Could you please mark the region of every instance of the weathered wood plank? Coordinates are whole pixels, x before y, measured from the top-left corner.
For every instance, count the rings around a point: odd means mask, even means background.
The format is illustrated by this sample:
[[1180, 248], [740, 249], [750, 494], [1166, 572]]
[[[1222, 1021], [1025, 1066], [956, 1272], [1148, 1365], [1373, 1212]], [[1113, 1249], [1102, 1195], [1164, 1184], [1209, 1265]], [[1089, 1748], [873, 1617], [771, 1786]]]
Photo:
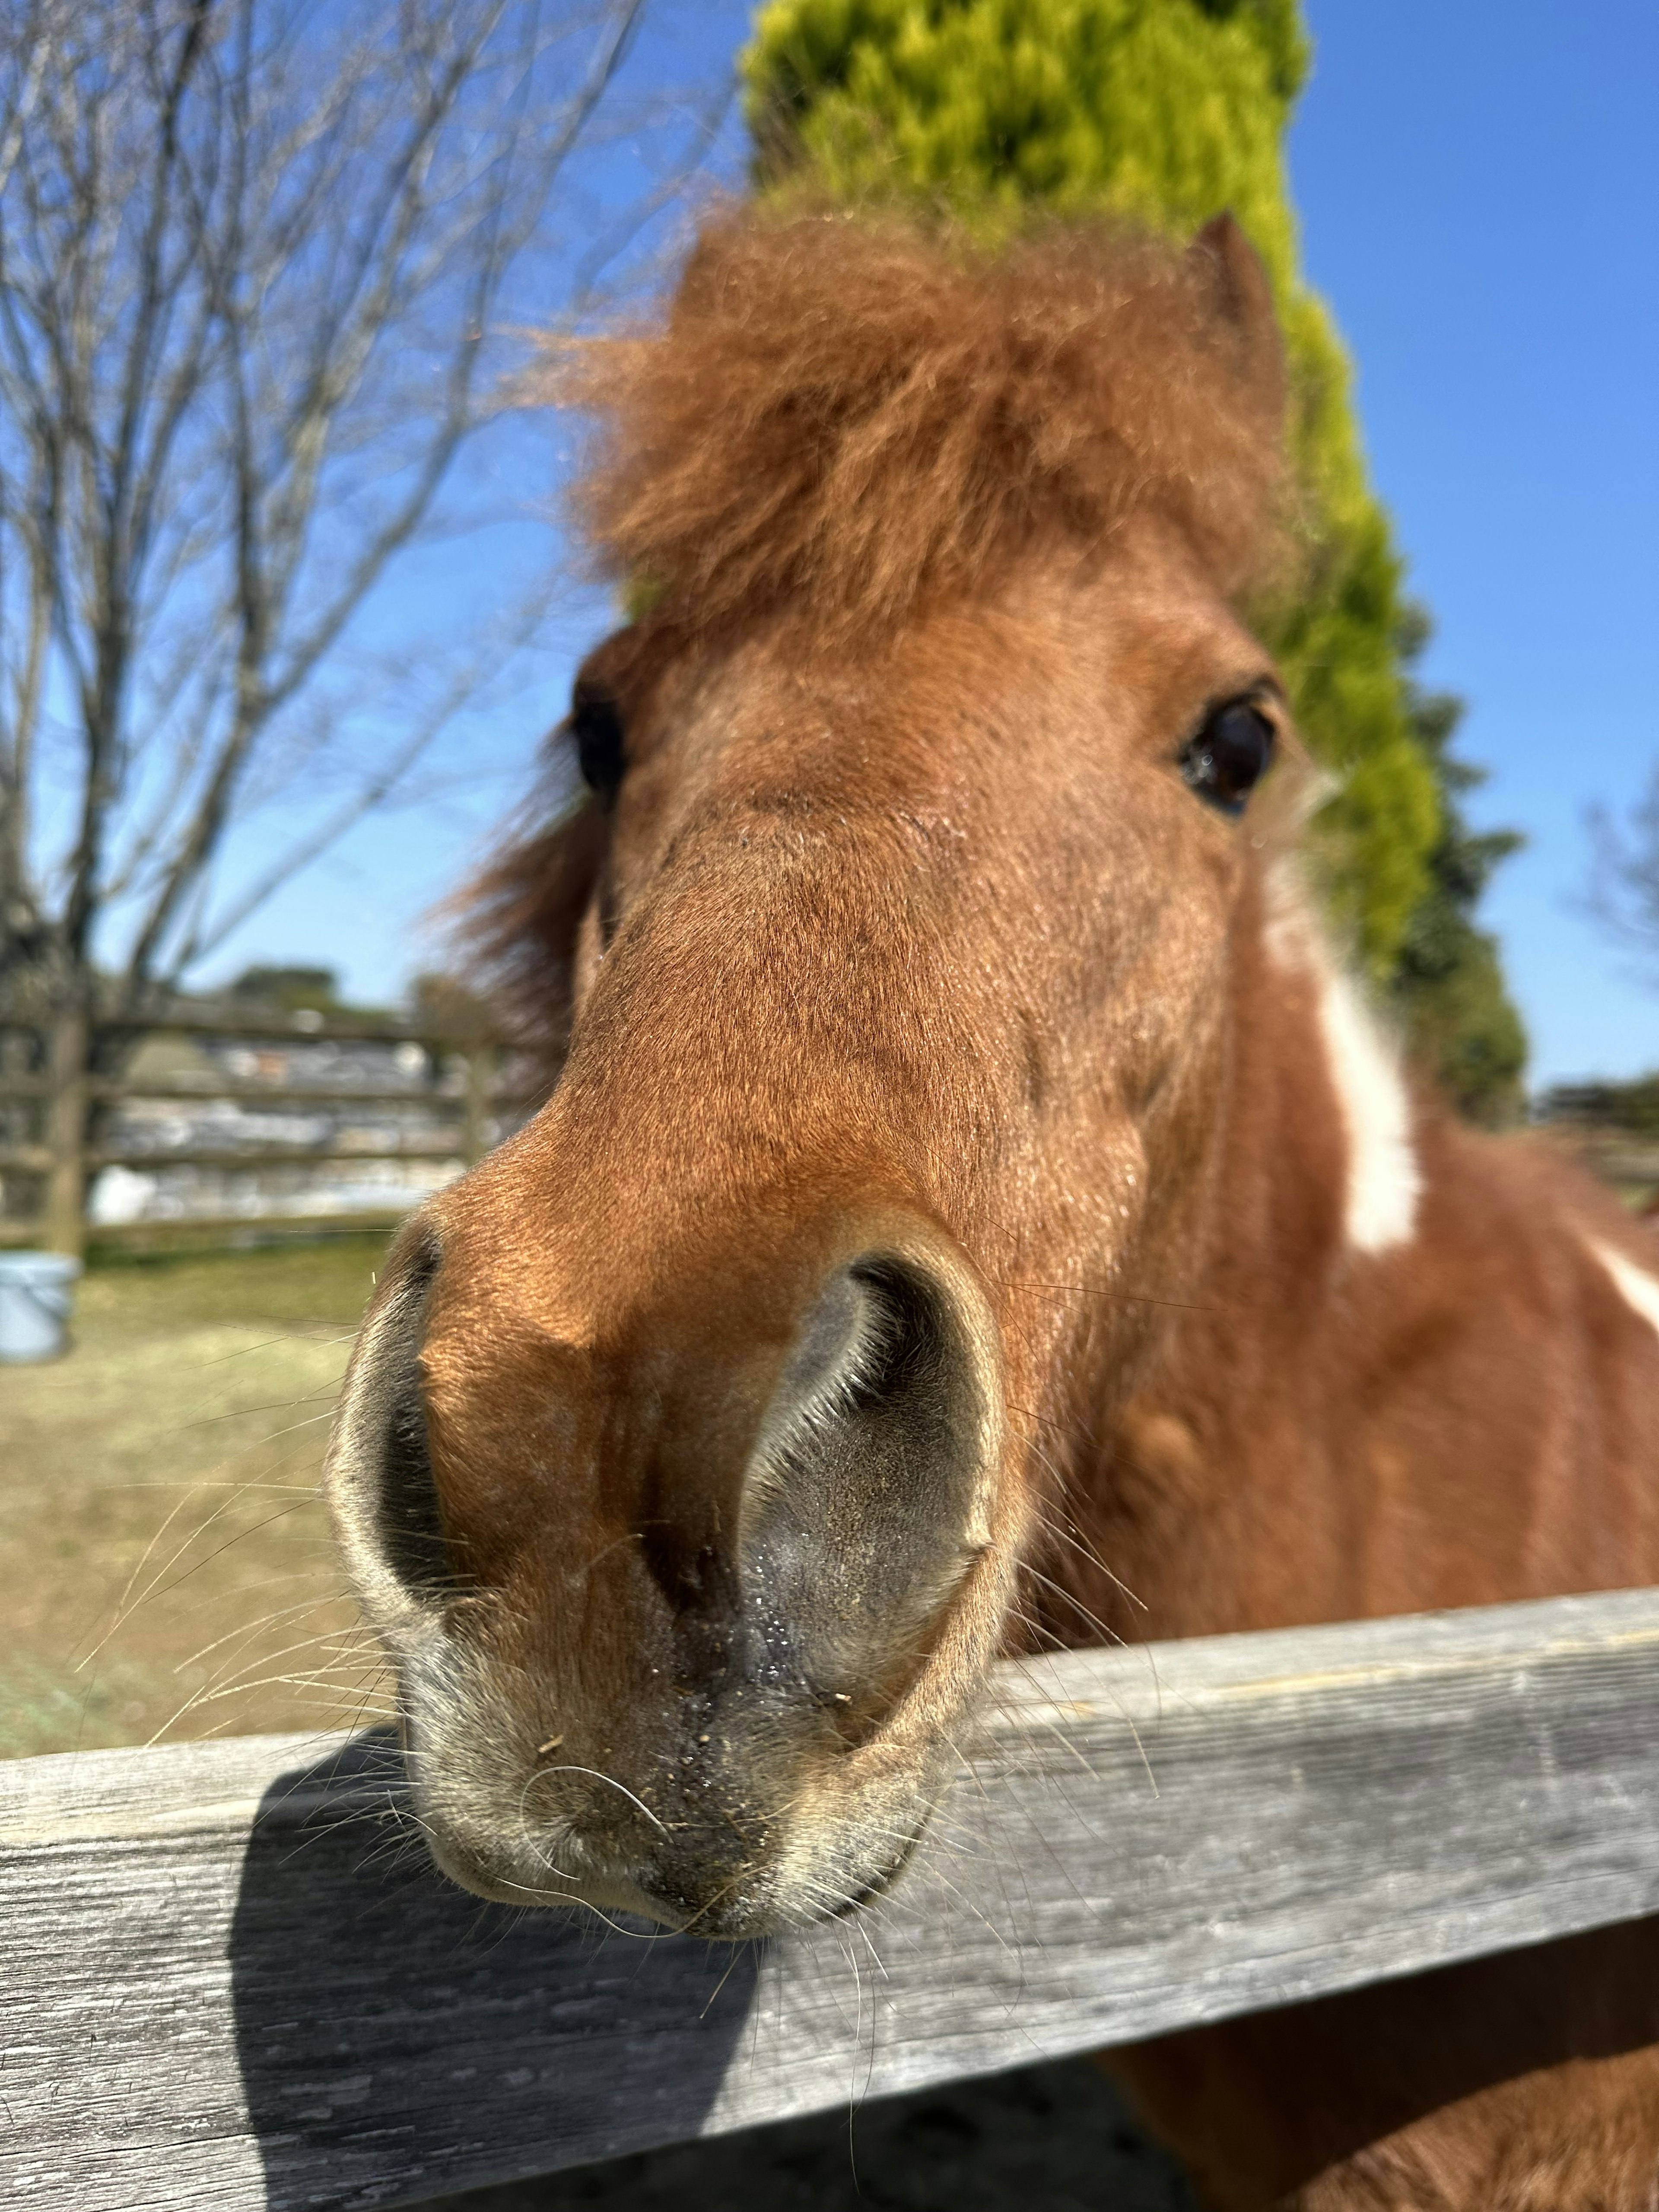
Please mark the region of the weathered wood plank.
[[0, 1913], [5, 1930], [0, 2185], [48, 2212], [382, 2204], [1225, 2016], [1659, 1910], [1659, 1767], [1651, 1711], [1659, 1680], [1659, 1592], [1068, 1656], [999, 1672], [993, 1706], [929, 1849], [867, 1923], [756, 1953], [478, 1906], [428, 1872], [402, 1817], [394, 1753], [283, 1737], [0, 1766]]
[[359, 1146], [327, 1140], [295, 1144], [259, 1143], [228, 1146], [196, 1146], [148, 1149], [134, 1146], [107, 1146], [88, 1152], [88, 1169], [122, 1164], [150, 1169], [185, 1166], [232, 1171], [274, 1166], [367, 1164], [390, 1160], [446, 1161], [461, 1158], [463, 1139], [460, 1133], [445, 1131], [400, 1143]]

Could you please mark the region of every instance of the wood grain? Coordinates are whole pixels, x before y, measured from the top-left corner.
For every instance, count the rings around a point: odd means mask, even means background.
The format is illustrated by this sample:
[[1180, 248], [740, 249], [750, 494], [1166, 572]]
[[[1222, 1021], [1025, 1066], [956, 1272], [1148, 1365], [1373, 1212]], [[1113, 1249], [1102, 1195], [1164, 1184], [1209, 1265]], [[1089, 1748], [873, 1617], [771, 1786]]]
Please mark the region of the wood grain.
[[1084, 1654], [1000, 1668], [983, 1724], [926, 1848], [894, 1894], [860, 1923], [757, 1952], [479, 1905], [431, 1874], [404, 1812], [396, 1752], [381, 1741], [278, 1738], [16, 1762], [0, 1769], [0, 1907], [5, 1931], [0, 2075], [0, 2181], [8, 2198], [56, 2212], [195, 2206], [291, 2208], [386, 2204], [1167, 2030], [1659, 1911], [1659, 1765], [1651, 1715], [1659, 1680], [1659, 1592], [1640, 1591], [1464, 1613]]

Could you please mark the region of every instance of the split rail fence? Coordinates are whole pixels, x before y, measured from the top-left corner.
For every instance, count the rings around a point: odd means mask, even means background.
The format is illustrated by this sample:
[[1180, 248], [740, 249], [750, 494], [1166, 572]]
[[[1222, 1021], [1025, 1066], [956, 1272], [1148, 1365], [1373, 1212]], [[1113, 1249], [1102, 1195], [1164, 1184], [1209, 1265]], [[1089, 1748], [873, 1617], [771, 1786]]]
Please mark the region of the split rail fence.
[[1659, 1591], [1636, 1592], [1062, 1656], [1000, 1667], [983, 1723], [922, 1851], [866, 1923], [744, 1948], [480, 1905], [429, 1871], [408, 1817], [397, 1749], [387, 1740], [274, 1738], [33, 1759], [0, 1767], [1, 2187], [40, 2212], [379, 2206], [489, 2183], [1299, 2001], [1659, 1912]]
[[[353, 1168], [388, 1161], [475, 1163], [501, 1134], [500, 1119], [530, 1103], [511, 1086], [509, 1054], [495, 1037], [448, 1036], [433, 1024], [280, 1011], [234, 1001], [191, 1004], [160, 1016], [100, 1017], [91, 1044], [84, 1017], [70, 1014], [46, 1022], [0, 1014], [0, 1035], [28, 1065], [21, 1071], [0, 1058], [0, 1177], [22, 1177], [41, 1194], [33, 1210], [0, 1212], [0, 1246], [35, 1244], [79, 1254], [90, 1233], [108, 1243], [155, 1242], [170, 1228], [192, 1235], [225, 1227], [381, 1226], [404, 1209], [395, 1200], [344, 1216], [262, 1206], [255, 1214], [194, 1213], [175, 1224], [88, 1222], [88, 1200], [101, 1168], [240, 1170], [329, 1165]], [[434, 1127], [380, 1143], [226, 1141], [165, 1146], [99, 1137], [100, 1123], [129, 1101], [169, 1102], [185, 1109], [228, 1103], [256, 1109], [437, 1109]], [[414, 1047], [425, 1057], [422, 1080], [394, 1084], [275, 1081], [200, 1066], [169, 1075], [88, 1073], [102, 1063], [130, 1066], [139, 1043], [159, 1036], [217, 1045], [239, 1039], [284, 1051], [321, 1045]], [[33, 1133], [19, 1139], [7, 1128], [21, 1118], [36, 1124]]]

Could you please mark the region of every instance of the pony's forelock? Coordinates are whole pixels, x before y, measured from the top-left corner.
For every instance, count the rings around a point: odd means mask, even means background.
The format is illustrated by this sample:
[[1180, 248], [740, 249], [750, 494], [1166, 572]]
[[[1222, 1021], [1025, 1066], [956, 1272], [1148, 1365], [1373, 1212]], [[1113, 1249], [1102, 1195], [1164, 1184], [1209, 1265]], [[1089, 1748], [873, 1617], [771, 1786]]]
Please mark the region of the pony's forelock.
[[537, 392], [591, 418], [595, 443], [574, 502], [602, 573], [670, 602], [678, 620], [703, 631], [796, 609], [822, 635], [891, 629], [928, 598], [988, 588], [1019, 555], [1053, 541], [1104, 546], [1133, 515], [1154, 510], [1176, 527], [1221, 590], [1232, 594], [1261, 580], [1278, 556], [1283, 377], [1276, 343], [1241, 326], [1216, 255], [1099, 225], [1057, 227], [995, 251], [895, 221], [828, 216], [781, 220], [746, 209], [706, 227], [663, 320], [634, 334], [550, 344]]
[[[594, 426], [594, 447], [574, 500], [601, 569], [624, 586], [663, 656], [753, 620], [793, 616], [811, 641], [839, 649], [890, 633], [932, 599], [992, 590], [1019, 556], [1068, 542], [1084, 558], [1149, 512], [1176, 529], [1219, 589], [1232, 594], [1262, 580], [1280, 556], [1282, 364], [1260, 272], [1237, 234], [1188, 249], [1101, 225], [1056, 227], [996, 251], [896, 221], [836, 216], [779, 220], [747, 208], [706, 225], [665, 317], [635, 334], [550, 344], [531, 394], [582, 410]], [[473, 971], [550, 1074], [562, 1056], [576, 931], [603, 861], [606, 825], [593, 803], [571, 809], [572, 765], [556, 747], [549, 793], [459, 902]]]

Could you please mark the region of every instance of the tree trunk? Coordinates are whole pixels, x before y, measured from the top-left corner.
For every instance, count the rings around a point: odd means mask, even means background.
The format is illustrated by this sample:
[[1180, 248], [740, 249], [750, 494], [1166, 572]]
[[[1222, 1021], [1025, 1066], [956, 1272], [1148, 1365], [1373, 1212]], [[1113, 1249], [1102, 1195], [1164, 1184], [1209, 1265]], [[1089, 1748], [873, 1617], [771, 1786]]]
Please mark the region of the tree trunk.
[[51, 1030], [49, 1068], [52, 1085], [45, 1139], [53, 1158], [47, 1182], [46, 1215], [46, 1244], [52, 1249], [80, 1257], [85, 1245], [86, 1152], [88, 1115], [90, 1024], [83, 1006], [59, 1010]]

